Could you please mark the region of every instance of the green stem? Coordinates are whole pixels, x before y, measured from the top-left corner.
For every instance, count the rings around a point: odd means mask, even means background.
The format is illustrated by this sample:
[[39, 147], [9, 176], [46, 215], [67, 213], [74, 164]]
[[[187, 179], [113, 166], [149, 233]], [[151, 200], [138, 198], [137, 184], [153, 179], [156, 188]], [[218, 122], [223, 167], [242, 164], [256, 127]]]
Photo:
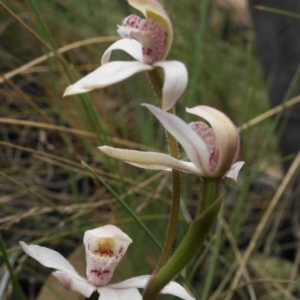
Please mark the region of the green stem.
[[221, 199], [215, 200], [219, 197], [221, 189], [219, 188], [220, 184], [220, 180], [209, 178], [203, 179], [202, 197], [197, 216], [195, 220], [191, 225], [187, 233], [178, 248], [168, 262], [158, 271], [156, 275], [152, 277], [147, 287], [144, 292], [144, 296], [143, 300], [153, 300], [164, 286], [169, 282], [186, 266], [199, 250], [203, 243], [217, 215], [222, 201]]
[[218, 194], [220, 194], [221, 188], [221, 183], [220, 181], [213, 178], [204, 178], [202, 182], [201, 191], [201, 196], [200, 203], [198, 207], [198, 209], [197, 216], [198, 216], [203, 212], [214, 202], [211, 201], [215, 201], [218, 197]]
[[[219, 196], [217, 200], [211, 198], [208, 202], [212, 203], [202, 214], [193, 221], [181, 243], [168, 261], [158, 272], [155, 276], [153, 276], [148, 284], [143, 296], [143, 300], [154, 300], [162, 289], [188, 264], [197, 253], [203, 244], [215, 220], [216, 219], [222, 203], [222, 196]], [[204, 196], [206, 197], [210, 197], [211, 193]]]
[[[180, 196], [181, 192], [180, 187], [180, 172], [172, 169], [172, 187], [173, 185], [172, 202], [170, 216], [166, 237], [164, 247], [162, 251], [161, 256], [155, 270], [153, 274], [156, 274], [165, 264], [168, 260], [172, 250], [172, 248], [176, 233], [180, 208]], [[150, 83], [156, 95], [159, 106], [160, 108], [162, 105], [162, 92], [163, 84], [164, 80], [162, 72], [158, 69], [154, 69], [153, 71], [147, 73]], [[179, 158], [177, 142], [173, 136], [167, 132], [167, 139], [169, 147], [169, 152], [171, 156], [175, 158]], [[175, 114], [175, 110], [173, 107], [169, 112]]]

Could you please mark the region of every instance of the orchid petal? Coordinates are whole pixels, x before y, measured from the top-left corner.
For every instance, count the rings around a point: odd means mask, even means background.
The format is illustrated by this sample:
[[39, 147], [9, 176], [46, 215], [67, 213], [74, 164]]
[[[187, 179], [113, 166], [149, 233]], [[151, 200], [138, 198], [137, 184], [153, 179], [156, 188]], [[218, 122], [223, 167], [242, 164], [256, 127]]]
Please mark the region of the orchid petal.
[[108, 63], [112, 51], [115, 50], [122, 50], [129, 54], [130, 55], [136, 60], [141, 62], [143, 61], [142, 48], [141, 44], [136, 40], [127, 38], [126, 38], [119, 40], [111, 45], [104, 53], [102, 57], [101, 62], [102, 65]]
[[230, 178], [234, 180], [236, 182], [237, 182], [237, 178], [240, 170], [244, 164], [244, 162], [238, 162], [234, 163], [231, 167], [231, 169], [227, 172], [225, 176]]
[[161, 292], [163, 294], [170, 294], [186, 300], [196, 300], [191, 296], [189, 294], [184, 287], [177, 283], [173, 281], [171, 281], [168, 285], [163, 288]]
[[75, 278], [72, 276], [64, 272], [60, 271], [55, 271], [57, 272], [53, 272], [53, 274], [64, 286], [68, 291], [74, 291], [79, 293], [83, 295], [88, 298], [88, 296], [89, 298], [95, 289], [95, 286], [87, 282], [86, 279], [80, 278], [82, 279]]
[[108, 283], [113, 275], [115, 269], [126, 252], [129, 245], [132, 241], [126, 234], [117, 227], [113, 225], [107, 225], [91, 230], [86, 231], [84, 237], [84, 242], [86, 253], [86, 258], [87, 266], [86, 271], [88, 282], [92, 283], [95, 286], [103, 286]]
[[117, 289], [136, 288], [145, 288], [147, 284], [151, 277], [151, 275], [143, 275], [135, 277], [123, 281], [115, 284], [111, 284], [106, 287], [108, 287], [112, 289]]
[[230, 168], [238, 152], [239, 148], [239, 138], [238, 134], [237, 129], [230, 119], [224, 114], [218, 110], [214, 108], [206, 106], [197, 106], [190, 109], [186, 108], [187, 112], [194, 114], [206, 120], [211, 126], [215, 134], [216, 138], [217, 146], [219, 149], [219, 161], [217, 166], [214, 172], [214, 176], [222, 178]]
[[166, 112], [154, 106], [147, 104], [142, 104], [149, 109], [162, 124], [169, 133], [174, 136], [177, 141], [182, 145], [191, 161], [197, 168], [203, 172], [203, 176], [210, 176], [209, 165], [209, 153], [207, 148], [204, 142], [188, 125], [178, 117], [172, 114]]
[[107, 288], [102, 287], [104, 288], [98, 288], [97, 290], [100, 295], [99, 300], [130, 300], [142, 300], [142, 296], [136, 288], [116, 289]]
[[153, 0], [128, 0], [128, 3], [133, 7], [137, 9], [141, 12], [148, 18], [153, 20], [159, 23], [165, 32], [166, 34], [166, 44], [164, 52], [162, 59], [165, 59], [170, 49], [172, 43], [173, 37], [173, 31], [172, 27], [171, 22], [166, 12], [162, 6], [157, 1]]
[[44, 247], [43, 247], [36, 245], [28, 245], [25, 243], [21, 241], [20, 244], [24, 251], [27, 255], [33, 258], [46, 267], [55, 269], [59, 271], [61, 271], [74, 277], [74, 278], [82, 280], [81, 276], [77, 273], [73, 266], [59, 253], [51, 249]]
[[98, 147], [102, 152], [111, 157], [125, 162], [132, 165], [142, 168], [156, 170], [161, 170], [170, 171], [173, 169], [178, 170], [182, 172], [192, 173], [201, 176], [204, 174], [200, 169], [196, 168], [193, 164], [189, 162], [185, 162], [174, 158], [169, 155], [160, 153], [152, 152], [146, 152], [140, 151], [115, 148], [107, 146]]
[[184, 91], [187, 85], [188, 79], [188, 75], [187, 70], [184, 64], [178, 61], [162, 61], [154, 63], [154, 66], [161, 67], [164, 71], [164, 81], [162, 93], [162, 109], [167, 110], [171, 109]]
[[129, 62], [119, 61], [107, 63], [98, 68], [94, 71], [81, 79], [74, 84], [69, 86], [65, 91], [63, 96], [65, 96], [83, 93], [99, 88], [103, 88], [121, 81], [139, 72], [151, 70], [153, 67], [142, 62], [136, 61]]
[[[134, 277], [116, 284], [109, 285], [108, 287], [115, 289], [136, 288], [145, 288], [147, 284], [151, 277], [150, 275], [141, 275], [143, 276]], [[165, 287], [164, 287], [160, 293], [165, 294], [169, 294], [188, 300], [194, 300], [181, 285], [173, 281], [172, 281]]]

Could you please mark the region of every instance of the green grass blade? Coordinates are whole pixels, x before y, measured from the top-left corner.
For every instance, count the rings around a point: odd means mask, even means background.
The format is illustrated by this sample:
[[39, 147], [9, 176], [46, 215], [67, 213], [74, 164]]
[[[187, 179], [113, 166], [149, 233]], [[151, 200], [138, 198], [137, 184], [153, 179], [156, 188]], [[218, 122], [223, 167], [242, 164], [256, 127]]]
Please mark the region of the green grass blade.
[[25, 191], [29, 194], [35, 197], [50, 207], [55, 211], [61, 215], [63, 214], [59, 209], [59, 208], [46, 198], [40, 194], [25, 186], [25, 185], [9, 176], [0, 171], [0, 176], [2, 177], [11, 183], [17, 186]]
[[25, 300], [27, 299], [22, 290], [17, 279], [11, 266], [8, 258], [7, 255], [3, 239], [2, 240], [2, 236], [0, 233], [0, 251], [2, 252], [2, 256], [5, 264], [10, 274], [11, 281], [14, 288], [14, 291], [17, 295], [19, 300]]
[[82, 163], [85, 167], [88, 170], [95, 176], [98, 181], [106, 187], [106, 188], [117, 200], [128, 213], [140, 226], [146, 233], [154, 243], [161, 251], [162, 247], [162, 246], [151, 232], [146, 226], [132, 210], [118, 195], [100, 176], [96, 173], [95, 173], [93, 169], [83, 162]]

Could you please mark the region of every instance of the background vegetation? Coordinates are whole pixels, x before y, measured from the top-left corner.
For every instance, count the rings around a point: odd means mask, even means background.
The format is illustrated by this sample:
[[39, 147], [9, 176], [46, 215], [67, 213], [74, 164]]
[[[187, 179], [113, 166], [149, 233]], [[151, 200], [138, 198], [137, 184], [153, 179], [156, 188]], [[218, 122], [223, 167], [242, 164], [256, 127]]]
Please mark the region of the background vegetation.
[[[116, 280], [151, 273], [159, 256], [159, 249], [123, 208], [120, 199], [145, 223], [159, 242], [163, 243], [170, 203], [170, 175], [162, 172], [144, 171], [104, 157], [96, 147], [105, 144], [134, 149], [167, 151], [163, 129], [148, 111], [139, 105], [144, 102], [155, 103], [155, 97], [144, 74], [139, 74], [130, 79], [111, 87], [84, 95], [62, 98], [63, 91], [70, 84], [99, 66], [102, 53], [116, 38], [116, 27], [129, 13], [137, 13], [123, 1], [91, 0], [39, 1], [33, 0], [0, 2], [0, 72], [0, 125], [0, 221], [1, 239], [0, 299], [35, 299], [49, 272], [21, 253], [18, 244], [20, 240], [53, 248], [67, 256], [80, 245], [84, 231], [109, 223], [117, 224], [135, 240], [117, 271]], [[193, 120], [185, 111], [185, 107], [206, 104], [216, 107], [227, 113], [241, 129], [241, 159], [246, 161], [237, 185], [227, 181], [228, 190], [221, 215], [204, 248], [192, 265], [183, 272], [184, 282], [197, 299], [224, 299], [234, 290], [233, 299], [296, 299], [298, 263], [287, 250], [295, 248], [291, 226], [280, 226], [286, 218], [292, 218], [287, 210], [289, 198], [285, 196], [286, 186], [279, 186], [281, 173], [275, 168], [281, 162], [276, 150], [275, 121], [269, 118], [252, 126], [241, 126], [269, 109], [266, 90], [254, 47], [254, 31], [250, 28], [241, 28], [228, 13], [213, 3], [187, 0], [181, 1], [162, 1], [173, 22], [175, 37], [169, 59], [179, 60], [186, 64], [189, 74], [188, 88], [177, 104], [177, 114], [187, 121]], [[178, 232], [178, 241], [186, 230], [199, 197], [200, 178], [183, 174], [182, 212]], [[119, 200], [89, 171], [80, 162], [86, 162], [119, 196]], [[234, 285], [234, 277], [246, 258], [247, 264], [240, 283]], [[113, 53], [112, 59], [131, 59], [122, 53]], [[288, 186], [293, 177], [285, 180]], [[7, 272], [8, 260], [11, 269]]]

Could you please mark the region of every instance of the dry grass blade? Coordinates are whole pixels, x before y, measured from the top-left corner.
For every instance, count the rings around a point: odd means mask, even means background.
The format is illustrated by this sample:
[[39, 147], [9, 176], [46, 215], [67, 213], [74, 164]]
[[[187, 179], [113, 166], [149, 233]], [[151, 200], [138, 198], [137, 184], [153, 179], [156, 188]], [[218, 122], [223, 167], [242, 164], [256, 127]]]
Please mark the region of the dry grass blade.
[[[0, 141], [0, 145], [7, 147], [13, 148], [28, 152], [34, 154], [42, 156], [53, 160], [58, 161], [66, 165], [67, 166], [72, 166], [84, 171], [84, 167], [81, 164], [65, 158], [52, 154], [42, 151], [36, 150], [29, 148], [21, 146], [20, 146], [6, 142]], [[111, 173], [110, 172], [106, 172], [101, 169], [97, 168], [93, 169], [99, 174], [103, 176], [119, 180], [119, 176]], [[128, 178], [124, 178], [124, 182], [135, 185], [139, 184], [137, 183], [139, 182]], [[88, 174], [85, 171], [84, 174]]]
[[[268, 283], [279, 284], [292, 284], [296, 282], [292, 280], [286, 280], [270, 278], [265, 278], [261, 279], [254, 279], [240, 284], [234, 288], [231, 288], [230, 290], [223, 292], [218, 295], [219, 296], [211, 299], [222, 299], [230, 292], [234, 292], [250, 285], [255, 285]], [[297, 299], [294, 296], [293, 298], [289, 298], [295, 300]]]
[[[2, 78], [0, 78], [0, 84], [13, 77], [17, 75], [25, 72], [29, 69], [44, 61], [48, 60], [47, 59], [55, 56], [55, 52], [52, 51], [35, 59], [23, 65], [16, 69], [6, 73], [2, 75]], [[102, 37], [92, 38], [85, 40], [75, 42], [57, 49], [57, 52], [61, 54], [68, 51], [84, 46], [92, 44], [100, 43], [111, 42], [118, 40], [120, 38], [117, 36], [110, 36], [106, 37]]]
[[[18, 223], [23, 219], [38, 215], [47, 214], [53, 211], [53, 208], [49, 207], [33, 207], [27, 211], [19, 214], [15, 214], [11, 216], [0, 218], [0, 224], [5, 224], [1, 226], [0, 227], [2, 229], [9, 226], [14, 223]], [[103, 200], [100, 202], [95, 203], [79, 204], [75, 204], [60, 206], [58, 206], [58, 208], [61, 212], [69, 214], [76, 213], [86, 213], [87, 211], [91, 211], [95, 209], [109, 204], [110, 205], [116, 202], [117, 201], [113, 199], [109, 199], [107, 200]]]
[[[79, 129], [74, 128], [70, 128], [53, 124], [44, 123], [31, 121], [14, 119], [8, 118], [1, 118], [0, 116], [0, 124], [8, 124], [12, 125], [32, 127], [41, 129], [50, 130], [56, 131], [60, 133], [62, 132], [69, 133], [76, 135], [90, 138], [95, 139], [98, 137], [96, 133]], [[112, 141], [117, 144], [120, 145], [132, 148], [139, 149], [147, 151], [155, 151], [156, 149], [154, 148], [130, 141], [115, 137], [112, 137]]]
[[295, 175], [296, 175], [300, 165], [300, 152], [299, 152], [293, 162], [289, 170], [275, 194], [270, 203], [262, 218], [255, 231], [251, 239], [248, 247], [246, 250], [240, 265], [239, 266], [235, 276], [231, 287], [231, 291], [227, 294], [226, 300], [230, 300], [233, 295], [233, 291], [238, 285], [241, 276], [249, 259], [251, 254], [255, 248], [256, 244], [268, 221], [273, 211], [279, 200], [290, 183]]
[[239, 132], [240, 132], [249, 128], [269, 118], [285, 109], [294, 105], [300, 102], [300, 96], [297, 96], [287, 101], [283, 104], [277, 106], [258, 116], [249, 121], [242, 125], [238, 127]]
[[[220, 223], [231, 245], [231, 247], [234, 253], [238, 263], [241, 264], [243, 263], [243, 257], [237, 246], [235, 239], [227, 223], [224, 219], [225, 218], [220, 217], [218, 220]], [[257, 299], [255, 293], [253, 286], [250, 283], [247, 287], [249, 291], [250, 300], [251, 299]], [[246, 282], [251, 282], [250, 276], [248, 270], [245, 268], [243, 271], [243, 277], [245, 278]], [[214, 295], [213, 299], [218, 298], [218, 295]]]
[[17, 15], [12, 11], [1, 1], [0, 3], [0, 7], [4, 10], [13, 18], [25, 29], [37, 40], [43, 45], [51, 52], [53, 52], [62, 63], [64, 65], [67, 67], [68, 67], [68, 62], [60, 55], [54, 50], [50, 44], [43, 39], [29, 26]]

